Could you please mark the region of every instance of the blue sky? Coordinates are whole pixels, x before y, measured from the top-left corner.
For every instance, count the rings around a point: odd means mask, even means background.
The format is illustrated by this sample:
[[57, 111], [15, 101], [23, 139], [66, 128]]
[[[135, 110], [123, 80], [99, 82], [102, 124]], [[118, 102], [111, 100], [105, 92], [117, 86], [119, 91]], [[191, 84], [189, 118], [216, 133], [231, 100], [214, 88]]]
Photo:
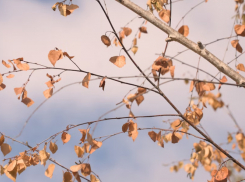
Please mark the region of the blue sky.
[[[58, 11], [54, 12], [51, 8], [56, 1], [37, 0], [37, 1], [23, 0], [0, 1], [0, 51], [1, 59], [5, 61], [23, 56], [26, 60], [52, 66], [47, 58], [48, 52], [57, 47], [75, 57], [74, 61], [84, 70], [108, 76], [118, 76], [137, 75], [138, 71], [127, 58], [125, 67], [119, 69], [109, 62], [110, 57], [118, 55], [120, 48], [111, 47], [107, 48], [101, 43], [100, 36], [111, 29], [98, 4], [94, 1], [81, 1], [73, 0], [73, 4], [78, 4], [80, 8], [68, 17], [62, 17]], [[90, 161], [93, 170], [101, 177], [102, 181], [140, 181], [144, 182], [151, 181], [190, 181], [183, 169], [176, 174], [169, 171], [169, 167], [165, 167], [161, 164], [184, 159], [188, 159], [191, 153], [193, 142], [198, 142], [196, 138], [182, 139], [179, 144], [166, 144], [164, 150], [151, 141], [146, 131], [141, 131], [135, 143], [125, 134], [119, 135], [106, 141], [101, 148], [91, 156]], [[53, 134], [62, 130], [69, 124], [76, 124], [96, 120], [103, 114], [114, 107], [132, 87], [106, 80], [105, 92], [98, 88], [99, 80], [90, 82], [89, 90], [78, 84], [64, 89], [49, 99], [33, 116], [18, 140], [34, 145], [47, 138]], [[27, 79], [30, 72], [23, 72], [15, 74], [15, 78], [10, 79], [4, 78], [4, 83], [8, 86], [0, 94], [0, 124], [1, 132], [13, 137], [17, 135], [28, 117], [44, 99], [43, 91], [47, 89], [45, 84], [48, 80], [45, 74], [56, 74], [60, 72], [47, 70], [35, 72], [27, 86], [28, 96], [36, 102], [32, 107], [28, 108], [18, 100], [14, 93], [13, 88], [21, 86]], [[226, 0], [225, 2], [210, 0], [194, 10], [185, 18], [184, 23], [188, 25], [190, 29], [189, 38], [195, 42], [200, 41], [206, 43], [220, 38], [229, 36], [232, 28], [235, 2]], [[166, 34], [157, 29], [148, 22], [147, 27], [149, 33], [142, 36], [138, 43], [139, 49], [134, 58], [139, 66], [144, 70], [158, 57], [155, 53], [160, 53], [164, 50]], [[215, 112], [210, 107], [205, 109], [202, 124], [216, 143], [226, 142], [227, 131], [233, 132], [237, 131], [231, 119], [222, 108]], [[224, 102], [229, 106], [241, 127], [245, 127], [243, 120], [245, 95], [243, 89], [223, 85], [221, 91]], [[132, 110], [135, 115], [148, 115], [170, 113], [174, 113], [173, 109], [159, 96], [153, 93], [145, 95], [145, 101], [138, 107], [135, 103]], [[73, 148], [78, 143], [81, 136], [79, 130], [75, 129], [69, 132], [72, 136], [71, 141], [64, 145], [60, 140], [60, 136], [57, 137], [59, 149], [52, 157], [68, 168], [78, 160]], [[161, 86], [162, 90], [179, 109], [184, 112], [190, 98], [189, 85], [185, 85], [183, 81], [177, 81]], [[48, 179], [44, 174], [46, 167], [38, 165], [27, 169], [23, 174], [17, 177], [17, 182], [62, 181], [62, 169], [56, 166], [52, 180]], [[110, 17], [117, 31], [136, 15], [116, 2], [106, 1]], [[98, 124], [94, 137], [116, 133], [121, 131], [121, 126], [128, 120], [113, 120]], [[173, 27], [177, 24], [180, 19], [190, 8], [196, 4], [196, 0], [184, 0], [173, 5]], [[170, 126], [162, 122], [170, 118], [163, 117], [152, 119], [137, 119], [138, 127], [161, 127], [166, 129]], [[56, 84], [55, 91], [67, 84], [82, 80], [85, 75], [84, 73], [64, 73], [60, 82]], [[207, 48], [222, 60], [228, 41], [224, 40], [212, 45]], [[176, 68], [175, 77], [195, 75], [195, 70], [174, 62]], [[190, 51], [182, 54], [179, 58], [189, 64], [196, 66], [199, 57]], [[194, 181], [201, 181], [209, 179], [210, 175], [200, 166], [195, 175]], [[170, 43], [167, 54], [172, 56], [186, 48], [176, 43]], [[133, 32], [125, 42], [125, 46], [129, 47], [136, 30], [143, 20], [139, 19], [128, 26], [133, 28]], [[11, 157], [26, 149], [25, 147], [7, 140], [14, 150], [5, 157]], [[201, 58], [200, 67], [214, 75], [218, 71], [211, 65]], [[113, 117], [128, 116], [128, 110], [123, 107], [105, 117]], [[77, 68], [65, 58], [57, 62], [57, 67], [76, 69]], [[234, 48], [230, 47], [224, 62], [232, 60], [235, 54]], [[133, 0], [141, 6], [145, 7], [146, 1]], [[4, 73], [9, 70], [0, 65], [0, 73]], [[200, 72], [199, 79], [210, 79]], [[133, 83], [142, 83], [136, 79], [126, 79]], [[1, 176], [1, 181], [10, 181], [6, 176]], [[197, 134], [191, 128], [190, 133]], [[0, 153], [0, 161], [4, 158]], [[244, 46], [244, 40], [239, 43]], [[170, 77], [169, 72], [165, 77]], [[242, 57], [238, 60], [242, 62]], [[241, 161], [240, 157], [236, 156]]]

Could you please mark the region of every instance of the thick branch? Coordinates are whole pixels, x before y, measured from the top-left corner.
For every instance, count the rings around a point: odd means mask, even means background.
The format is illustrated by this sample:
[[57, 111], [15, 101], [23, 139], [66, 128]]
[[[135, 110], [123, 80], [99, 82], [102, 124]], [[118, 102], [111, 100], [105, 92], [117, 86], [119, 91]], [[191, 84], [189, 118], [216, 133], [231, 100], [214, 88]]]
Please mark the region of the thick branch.
[[185, 37], [167, 25], [159, 19], [153, 15], [150, 11], [147, 11], [143, 9], [129, 0], [115, 0], [120, 3], [134, 12], [148, 21], [169, 35], [170, 38], [174, 41], [178, 42], [191, 50], [195, 52], [211, 63], [213, 65], [221, 72], [225, 74], [233, 80], [238, 84], [244, 84], [245, 86], [245, 78], [231, 68], [226, 64], [220, 60], [214, 55], [204, 48], [205, 49], [200, 49], [198, 45]]

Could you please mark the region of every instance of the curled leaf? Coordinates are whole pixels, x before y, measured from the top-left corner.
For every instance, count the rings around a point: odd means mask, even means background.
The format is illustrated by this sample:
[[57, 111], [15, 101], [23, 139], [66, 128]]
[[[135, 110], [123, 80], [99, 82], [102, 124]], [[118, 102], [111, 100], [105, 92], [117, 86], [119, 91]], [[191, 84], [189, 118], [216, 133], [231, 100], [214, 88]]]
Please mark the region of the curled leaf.
[[55, 168], [55, 165], [54, 164], [50, 164], [46, 170], [45, 172], [45, 176], [49, 177], [51, 179], [53, 175], [53, 172]]
[[[143, 33], [148, 33], [147, 30], [147, 28], [143, 26], [139, 28], [140, 32]], [[139, 37], [140, 37], [140, 36], [139, 35]]]
[[63, 142], [63, 144], [67, 143], [67, 141], [68, 143], [71, 137], [71, 135], [65, 132], [63, 132], [61, 138]]
[[239, 40], [233, 40], [232, 42], [231, 40], [231, 45], [235, 48], [236, 48], [237, 51], [241, 53], [243, 52], [243, 50], [240, 44], [239, 45]]
[[3, 60], [2, 59], [2, 63], [6, 68], [10, 68], [12, 67], [8, 64]]
[[107, 47], [111, 45], [111, 41], [110, 40], [106, 35], [102, 35], [101, 38], [101, 40]]
[[170, 21], [170, 11], [168, 10], [162, 9], [159, 13], [159, 17], [164, 21], [167, 23]]
[[91, 73], [87, 73], [87, 74], [84, 78], [82, 82], [82, 84], [84, 87], [89, 88], [89, 82], [91, 78]]

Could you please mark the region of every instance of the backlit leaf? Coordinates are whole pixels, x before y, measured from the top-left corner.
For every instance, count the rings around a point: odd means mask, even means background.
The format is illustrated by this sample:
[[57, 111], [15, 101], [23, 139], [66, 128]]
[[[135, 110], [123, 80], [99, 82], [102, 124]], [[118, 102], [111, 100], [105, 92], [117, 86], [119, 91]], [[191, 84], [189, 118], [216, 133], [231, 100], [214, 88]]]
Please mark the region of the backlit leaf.
[[1, 150], [4, 156], [5, 156], [10, 153], [12, 149], [10, 145], [6, 143], [3, 143], [1, 146]]
[[71, 137], [71, 135], [65, 132], [63, 132], [61, 136], [61, 138], [63, 142], [63, 144], [67, 143], [67, 141], [68, 143]]
[[55, 66], [56, 62], [61, 59], [63, 58], [63, 54], [62, 50], [51, 50], [48, 55], [48, 58], [52, 65]]
[[46, 170], [45, 172], [45, 176], [49, 177], [51, 179], [53, 175], [53, 172], [55, 168], [55, 165], [54, 164], [50, 164]]
[[46, 99], [47, 97], [47, 99], [50, 98], [53, 94], [53, 88], [48, 88], [50, 89], [45, 90], [43, 93]]
[[178, 31], [178, 32], [186, 37], [189, 35], [189, 27], [186, 25], [184, 25], [180, 27]]
[[89, 88], [89, 82], [91, 78], [91, 73], [87, 73], [87, 74], [84, 78], [82, 82], [82, 84], [84, 87]]
[[58, 145], [57, 147], [56, 143], [53, 143], [51, 140], [49, 147], [50, 150], [53, 154], [56, 153], [57, 149], [58, 151]]
[[121, 68], [126, 64], [125, 56], [113, 56], [115, 57], [111, 57], [109, 61], [111, 62], [118, 67]]
[[245, 73], [245, 69], [244, 64], [241, 63], [237, 65], [237, 69], [241, 71], [244, 71]]
[[10, 68], [12, 67], [8, 64], [3, 60], [2, 59], [2, 63], [6, 68]]

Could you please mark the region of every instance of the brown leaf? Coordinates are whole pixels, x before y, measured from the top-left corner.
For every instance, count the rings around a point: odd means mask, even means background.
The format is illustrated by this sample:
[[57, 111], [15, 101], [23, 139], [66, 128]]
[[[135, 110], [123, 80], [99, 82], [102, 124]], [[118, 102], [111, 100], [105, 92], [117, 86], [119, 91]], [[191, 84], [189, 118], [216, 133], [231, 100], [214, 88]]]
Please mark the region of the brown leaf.
[[136, 102], [138, 106], [144, 101], [144, 96], [142, 95], [140, 95], [136, 97]]
[[100, 182], [100, 180], [96, 178], [93, 174], [90, 174], [90, 181], [93, 182]]
[[[227, 76], [223, 76], [221, 80], [219, 81], [222, 83], [224, 83], [228, 81], [226, 77]], [[222, 84], [219, 84], [218, 91], [220, 89]]]
[[208, 83], [204, 84], [207, 85], [210, 89], [210, 91], [214, 90], [216, 88], [214, 84], [212, 83]]
[[23, 87], [19, 87], [21, 88], [14, 88], [15, 93], [17, 96], [21, 94], [23, 90]]
[[14, 171], [13, 169], [10, 173], [8, 170], [4, 170], [4, 172], [7, 177], [15, 182], [16, 181], [17, 173], [17, 166], [15, 166]]
[[68, 172], [63, 173], [63, 182], [72, 182], [72, 174], [71, 173], [67, 171]]
[[[143, 26], [139, 28], [140, 32], [143, 33], [148, 33], [147, 30], [147, 28]], [[139, 37], [140, 39], [140, 36]]]
[[25, 97], [24, 100], [23, 98], [21, 102], [25, 104], [26, 105], [28, 106], [26, 107], [29, 107], [34, 104], [34, 102], [31, 98]]
[[53, 172], [55, 168], [55, 165], [54, 164], [50, 164], [46, 170], [45, 172], [45, 176], [49, 177], [51, 179], [53, 175]]
[[63, 142], [63, 144], [67, 143], [67, 141], [68, 143], [71, 137], [71, 135], [65, 132], [63, 132], [61, 138]]
[[84, 146], [83, 146], [85, 150], [86, 153], [89, 153], [89, 149], [90, 145], [89, 143], [84, 143]]
[[8, 64], [3, 60], [2, 59], [2, 63], [6, 68], [10, 68], [12, 67]]
[[141, 36], [141, 32], [139, 32], [138, 37], [140, 40]]
[[48, 88], [50, 89], [45, 90], [43, 93], [46, 99], [50, 98], [53, 94], [53, 88]]
[[179, 139], [175, 134], [175, 132], [173, 132], [172, 135], [172, 142], [173, 144], [178, 143]]
[[102, 35], [101, 38], [101, 40], [107, 47], [111, 45], [111, 41], [110, 40], [106, 35]]
[[152, 69], [152, 73], [154, 78], [154, 81], [158, 81], [158, 76], [156, 70]]
[[83, 182], [81, 180], [78, 172], [73, 172], [73, 175], [78, 182]]
[[123, 27], [124, 34], [127, 36], [128, 36], [132, 33], [132, 29], [127, 27]]
[[19, 63], [16, 65], [18, 69], [19, 68], [21, 70], [26, 71], [30, 69], [29, 65], [26, 63]]
[[48, 55], [48, 58], [52, 65], [55, 66], [56, 62], [61, 59], [63, 58], [63, 54], [62, 50], [51, 50]]
[[237, 51], [241, 53], [243, 52], [243, 50], [240, 44], [239, 45], [239, 40], [233, 40], [232, 42], [231, 40], [231, 45], [235, 48], [236, 48]]
[[87, 73], [87, 74], [84, 78], [82, 82], [82, 84], [84, 87], [89, 88], [89, 82], [91, 78], [91, 73]]
[[133, 41], [133, 46], [136, 46], [137, 44], [137, 38], [134, 38]]
[[82, 138], [79, 140], [83, 143], [84, 143], [86, 136], [86, 131], [88, 130], [84, 129], [78, 129], [82, 134]]
[[169, 70], [170, 70], [171, 77], [174, 78], [174, 74], [175, 66], [170, 66]]
[[93, 140], [93, 145], [91, 145], [91, 148], [89, 153], [91, 154], [96, 150], [102, 146], [102, 142], [100, 141]]
[[141, 87], [138, 87], [138, 93], [141, 94], [145, 93], [146, 91], [146, 89]]
[[7, 76], [5, 77], [9, 78], [12, 78], [16, 75], [10, 74]]
[[178, 31], [178, 32], [186, 37], [189, 35], [189, 27], [186, 25], [184, 25], [180, 27]]
[[239, 64], [238, 64], [236, 68], [241, 71], [244, 71], [245, 73], [245, 68], [243, 64], [241, 63]]
[[1, 150], [4, 156], [5, 156], [9, 153], [10, 153], [12, 149], [10, 145], [6, 143], [3, 143], [1, 146]]
[[82, 166], [81, 171], [82, 175], [86, 177], [86, 176], [90, 175], [91, 171], [91, 167], [90, 164], [86, 163], [81, 164]]
[[74, 146], [74, 149], [76, 153], [79, 158], [82, 158], [84, 154], [84, 148], [79, 146]]
[[129, 123], [128, 122], [124, 124], [123, 123], [122, 130], [124, 133], [127, 132], [127, 131], [129, 127]]
[[244, 38], [245, 34], [245, 25], [235, 25], [234, 29], [237, 35], [239, 36], [243, 36]]
[[79, 6], [77, 5], [72, 4], [70, 5], [66, 5], [66, 15], [71, 15], [69, 14], [73, 13], [74, 10], [79, 8]]
[[105, 79], [108, 77], [103, 77], [103, 78], [100, 82], [100, 83], [99, 87], [103, 87], [102, 88], [104, 92], [105, 82], [106, 84]]
[[227, 176], [228, 178], [229, 171], [226, 167], [222, 167], [217, 173], [215, 177], [215, 181], [222, 182], [228, 181], [227, 180]]
[[0, 146], [4, 143], [5, 139], [4, 135], [3, 134], [0, 138]]
[[152, 66], [152, 69], [157, 71], [159, 72], [160, 70], [162, 75], [163, 75], [168, 72], [170, 67], [173, 66], [172, 61], [172, 60], [166, 58], [161, 56], [159, 56], [154, 62]]
[[3, 80], [3, 78], [1, 74], [0, 75], [0, 86], [2, 84]]
[[0, 83], [0, 91], [6, 88], [6, 85], [2, 83], [1, 85]]
[[50, 150], [53, 154], [56, 153], [57, 149], [58, 151], [58, 145], [57, 147], [56, 143], [53, 143], [51, 140], [49, 147]]
[[167, 23], [170, 21], [170, 11], [168, 10], [162, 9], [159, 13], [159, 17], [164, 21]]
[[126, 64], [125, 56], [113, 56], [115, 57], [111, 57], [109, 61], [111, 62], [118, 67], [121, 68]]
[[202, 86], [202, 89], [206, 91], [210, 91], [210, 87], [206, 84]]
[[155, 142], [157, 139], [157, 135], [154, 131], [150, 131], [149, 133], [148, 131], [148, 134], [153, 141]]
[[63, 56], [65, 56], [69, 58], [69, 59], [73, 59], [75, 57], [73, 56], [68, 56], [70, 55], [66, 52], [63, 52]]
[[17, 162], [18, 161], [14, 160], [7, 166], [6, 170], [9, 172], [13, 171], [17, 164]]

